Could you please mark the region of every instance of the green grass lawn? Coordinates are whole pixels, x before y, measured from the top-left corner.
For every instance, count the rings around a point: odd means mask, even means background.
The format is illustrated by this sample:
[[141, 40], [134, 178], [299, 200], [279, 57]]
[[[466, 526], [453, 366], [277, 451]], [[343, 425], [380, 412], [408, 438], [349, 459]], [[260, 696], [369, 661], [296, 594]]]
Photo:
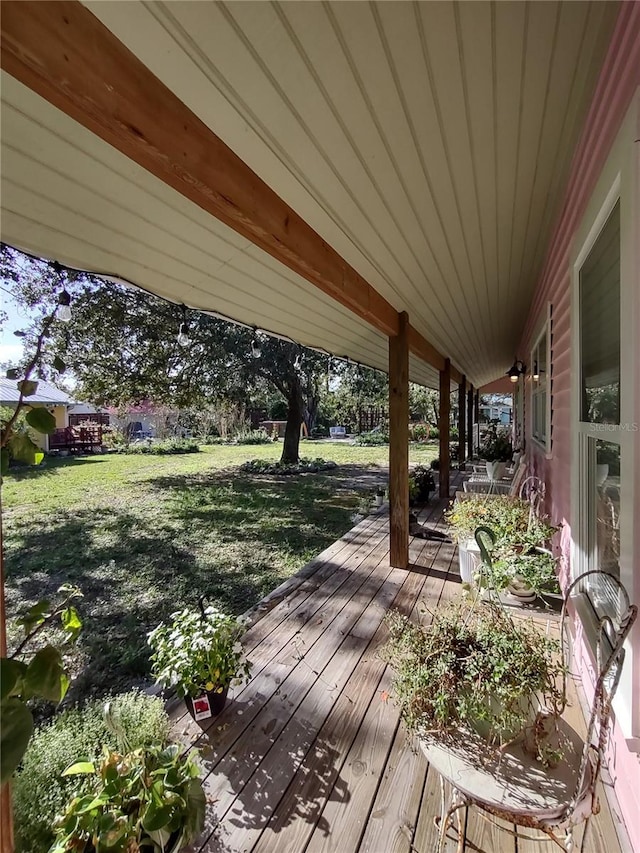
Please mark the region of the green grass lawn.
[[[333, 472], [276, 478], [241, 474], [236, 467], [249, 458], [279, 459], [282, 445], [205, 447], [201, 453], [174, 456], [112, 455], [47, 460], [40, 468], [12, 472], [3, 480], [2, 501], [10, 644], [15, 635], [10, 618], [40, 598], [51, 596], [63, 581], [81, 586], [84, 596], [79, 605], [85, 626], [70, 662], [76, 676], [73, 687], [75, 697], [123, 689], [148, 678], [147, 632], [178, 607], [195, 604], [201, 594], [231, 613], [242, 613], [350, 528], [359, 490], [387, 481], [388, 447], [357, 447], [344, 443], [302, 442], [301, 455], [335, 460], [339, 467]], [[427, 462], [437, 454], [437, 446], [417, 446], [411, 450], [411, 462]]]

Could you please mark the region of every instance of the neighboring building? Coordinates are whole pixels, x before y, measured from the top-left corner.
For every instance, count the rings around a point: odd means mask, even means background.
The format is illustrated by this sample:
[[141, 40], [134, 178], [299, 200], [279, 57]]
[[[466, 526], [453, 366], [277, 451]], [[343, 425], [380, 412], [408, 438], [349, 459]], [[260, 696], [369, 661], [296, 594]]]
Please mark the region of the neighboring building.
[[497, 421], [502, 425], [509, 425], [512, 420], [512, 403], [508, 402], [497, 404], [479, 405], [480, 421], [485, 420], [489, 422]]
[[[69, 410], [73, 406], [73, 402], [69, 395], [47, 382], [38, 379], [37, 393], [23, 399], [31, 407], [45, 407], [54, 415], [56, 422], [56, 429], [62, 429], [69, 426]], [[0, 405], [15, 408], [18, 402], [20, 395], [17, 382], [3, 377], [0, 381]], [[33, 431], [33, 439], [46, 452], [49, 448], [48, 436]]]

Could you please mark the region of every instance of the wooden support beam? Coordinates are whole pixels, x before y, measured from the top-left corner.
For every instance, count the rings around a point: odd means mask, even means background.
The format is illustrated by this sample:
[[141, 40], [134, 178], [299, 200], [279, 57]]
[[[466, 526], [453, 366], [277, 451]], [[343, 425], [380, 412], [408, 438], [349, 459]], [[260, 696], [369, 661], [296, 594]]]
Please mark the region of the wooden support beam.
[[467, 450], [468, 454], [468, 458], [472, 458], [474, 454], [473, 439], [474, 417], [474, 388], [471, 383], [467, 392], [467, 440], [468, 446]]
[[439, 492], [440, 498], [448, 498], [450, 487], [450, 390], [451, 383], [450, 362], [446, 358], [444, 368], [440, 373], [439, 430], [439, 452], [440, 456], [439, 473]]
[[426, 362], [439, 371], [444, 369], [445, 359], [443, 355], [413, 327], [409, 326], [408, 333], [409, 349], [412, 353]]
[[409, 336], [408, 315], [403, 311], [399, 316], [399, 333], [389, 339], [389, 490], [390, 516], [390, 562], [393, 567], [407, 568], [409, 557], [409, 516], [408, 443], [409, 402], [408, 389], [409, 349], [408, 340]]
[[398, 314], [394, 307], [385, 299], [260, 178], [78, 0], [39, 3], [32, 0], [8, 0], [2, 4], [1, 29], [1, 63], [4, 70], [151, 173], [387, 335], [398, 334]]
[[459, 415], [458, 426], [458, 460], [460, 464], [464, 463], [466, 459], [466, 378], [464, 375], [458, 386], [458, 411]]

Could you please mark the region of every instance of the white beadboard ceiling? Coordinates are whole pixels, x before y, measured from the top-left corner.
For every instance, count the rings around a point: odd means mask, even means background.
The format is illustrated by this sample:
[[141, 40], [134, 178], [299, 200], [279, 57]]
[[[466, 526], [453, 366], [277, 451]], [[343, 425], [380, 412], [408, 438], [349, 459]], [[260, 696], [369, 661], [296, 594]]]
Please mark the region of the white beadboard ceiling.
[[[581, 2], [283, 2], [185, 2], [86, 2], [103, 23], [398, 310], [407, 310], [412, 324], [478, 386], [501, 375], [511, 363], [566, 182], [570, 162], [617, 12], [617, 3]], [[118, 274], [177, 301], [220, 312], [385, 369], [387, 341], [355, 316], [8, 77], [3, 79], [3, 240], [80, 266]], [[411, 378], [437, 386], [434, 370], [411, 358]]]

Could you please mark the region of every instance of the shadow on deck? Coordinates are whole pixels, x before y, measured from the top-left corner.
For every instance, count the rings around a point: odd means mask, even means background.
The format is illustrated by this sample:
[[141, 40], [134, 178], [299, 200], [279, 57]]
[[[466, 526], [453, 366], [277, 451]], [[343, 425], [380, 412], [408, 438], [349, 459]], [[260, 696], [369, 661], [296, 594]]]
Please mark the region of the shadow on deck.
[[[389, 564], [387, 508], [361, 522], [256, 606], [245, 643], [254, 666], [251, 682], [228, 702], [224, 712], [204, 729], [185, 714], [182, 703], [173, 711], [174, 735], [181, 742], [201, 748], [208, 802], [206, 828], [194, 850], [214, 853], [433, 853], [438, 839], [433, 817], [440, 812], [439, 778], [429, 769], [423, 754], [408, 741], [395, 704], [389, 696], [392, 674], [375, 653], [387, 637], [382, 617], [392, 607], [419, 619], [423, 612], [458, 594], [460, 581], [454, 544], [413, 538], [410, 551], [411, 570], [392, 569]], [[558, 848], [550, 843], [532, 843], [500, 832], [469, 811], [467, 849], [487, 853], [550, 853]], [[620, 853], [620, 846], [605, 798], [592, 828], [589, 852]], [[444, 500], [424, 510], [420, 520], [443, 531]], [[453, 839], [448, 842], [447, 853], [458, 847]]]

